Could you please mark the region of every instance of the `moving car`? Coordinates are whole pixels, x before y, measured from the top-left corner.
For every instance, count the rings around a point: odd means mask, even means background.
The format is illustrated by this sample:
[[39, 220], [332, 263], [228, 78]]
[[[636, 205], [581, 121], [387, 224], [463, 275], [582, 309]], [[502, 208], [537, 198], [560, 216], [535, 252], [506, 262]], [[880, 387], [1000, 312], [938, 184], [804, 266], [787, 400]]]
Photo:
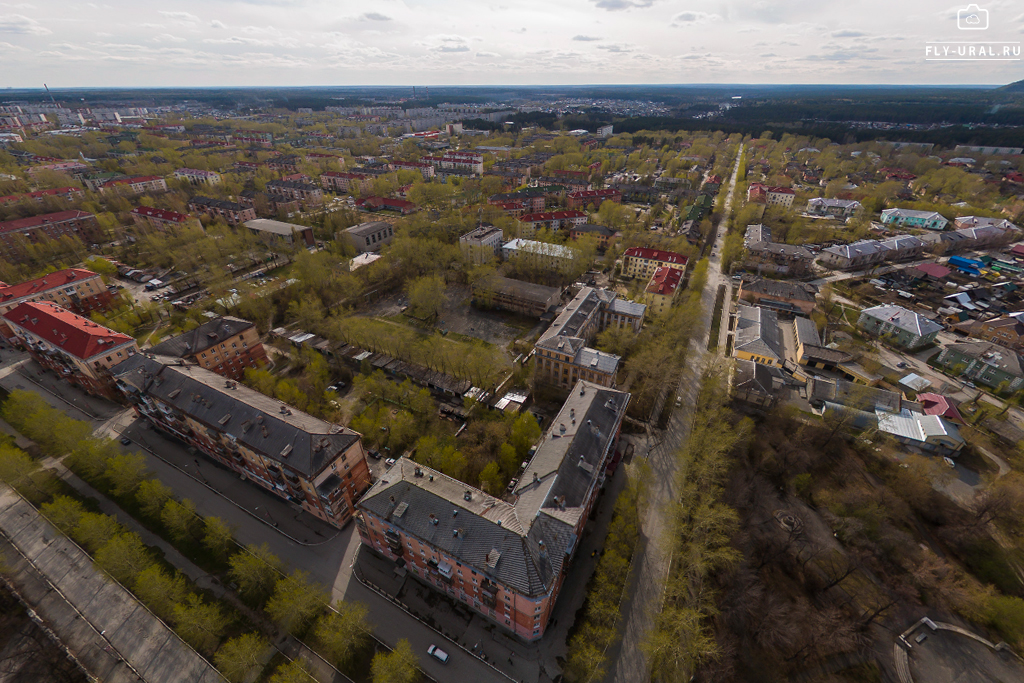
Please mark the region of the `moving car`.
[[126, 437], [120, 439], [120, 443], [123, 445], [129, 445], [132, 443], [130, 439]]
[[446, 664], [450, 656], [445, 652], [437, 647], [438, 646], [431, 644], [427, 650], [427, 654], [433, 657]]

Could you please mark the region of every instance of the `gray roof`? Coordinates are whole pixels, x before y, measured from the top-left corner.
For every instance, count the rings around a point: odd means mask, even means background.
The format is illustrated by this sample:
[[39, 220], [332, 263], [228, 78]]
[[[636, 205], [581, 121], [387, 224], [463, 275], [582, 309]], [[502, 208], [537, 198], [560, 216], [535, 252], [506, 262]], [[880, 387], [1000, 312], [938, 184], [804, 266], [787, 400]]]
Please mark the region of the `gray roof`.
[[309, 478], [315, 477], [339, 454], [360, 439], [360, 435], [352, 430], [325, 421], [290, 407], [277, 400], [183, 360], [140, 353], [113, 367], [111, 371], [115, 379], [144, 396], [150, 396], [218, 432], [224, 432], [236, 438], [241, 445]]
[[898, 393], [843, 380], [832, 380], [812, 377], [807, 382], [807, 397], [809, 402], [815, 405], [825, 402], [833, 403], [862, 410], [871, 411], [882, 409], [888, 412], [898, 412], [901, 408], [902, 396]]
[[209, 348], [254, 326], [254, 323], [238, 318], [230, 316], [222, 316], [209, 321], [192, 330], [166, 340], [152, 347], [149, 351], [155, 354], [182, 358], [197, 354]]
[[755, 243], [762, 242], [772, 242], [771, 231], [769, 227], [762, 224], [753, 224], [747, 226], [744, 238], [744, 243], [748, 246]]
[[947, 349], [965, 356], [976, 359], [1000, 369], [1007, 373], [1017, 377], [1024, 377], [1020, 356], [1014, 351], [1005, 347], [989, 342], [960, 342], [947, 345]]
[[585, 506], [599, 480], [631, 395], [580, 381], [574, 388], [537, 448], [515, 492], [515, 503], [506, 502], [406, 458], [399, 459], [363, 497], [358, 506], [524, 595], [539, 596], [550, 592], [575, 540], [574, 528], [584, 522]]
[[877, 240], [863, 240], [854, 243], [830, 247], [824, 250], [825, 252], [837, 255], [841, 257], [852, 259], [858, 256], [871, 255], [882, 252], [889, 251], [889, 248]]
[[743, 292], [750, 292], [764, 296], [794, 300], [814, 302], [817, 289], [814, 285], [762, 278], [749, 282], [743, 281], [742, 288]]
[[808, 201], [808, 206], [816, 206], [831, 207], [848, 208], [854, 206], [860, 207], [860, 203], [855, 200], [848, 200], [833, 198], [813, 198]]
[[900, 306], [890, 305], [881, 305], [862, 310], [861, 314], [883, 321], [889, 322], [901, 329], [923, 337], [941, 330], [941, 326], [914, 312]]
[[793, 322], [794, 326], [795, 338], [797, 344], [801, 344], [815, 346], [821, 346], [821, 340], [814, 322], [807, 318], [801, 317], [796, 317]]
[[586, 324], [597, 313], [602, 301], [595, 288], [583, 287], [573, 300], [569, 302], [548, 328], [541, 336], [536, 344], [546, 346], [557, 345], [559, 338], [581, 338], [581, 333]]
[[499, 236], [500, 241], [503, 235], [502, 229], [489, 224], [483, 224], [460, 236], [460, 241], [479, 241], [496, 234]]
[[926, 246], [925, 242], [918, 238], [910, 235], [901, 235], [879, 242], [888, 249], [894, 250], [922, 248]]
[[559, 289], [495, 275], [490, 275], [475, 283], [473, 288], [488, 291], [492, 291], [539, 303], [548, 303], [553, 297], [557, 299], [560, 293]]
[[807, 259], [809, 260], [813, 258], [813, 254], [807, 249], [798, 245], [791, 245], [773, 242], [761, 241], [763, 242], [753, 242], [745, 246], [749, 251], [756, 252], [765, 252], [783, 255], [791, 257]]
[[773, 374], [770, 367], [749, 360], [737, 359], [735, 365], [734, 386], [737, 390], [750, 391], [767, 395], [772, 394], [773, 384]]
[[606, 310], [612, 313], [636, 317], [642, 317], [645, 313], [647, 305], [622, 298], [615, 296], [605, 303]]
[[614, 229], [604, 226], [588, 223], [577, 225], [570, 228], [571, 232], [588, 233], [594, 233], [608, 237], [611, 237], [617, 233]]
[[365, 237], [380, 231], [381, 229], [389, 227], [389, 223], [385, 221], [370, 221], [346, 228], [344, 232], [360, 237]]
[[286, 236], [291, 236], [293, 231], [300, 232], [312, 229], [306, 226], [279, 221], [271, 219], [254, 219], [245, 222], [244, 225], [252, 230]]
[[738, 314], [735, 349], [764, 356], [772, 356], [779, 362], [783, 361], [783, 356], [776, 312], [772, 310], [757, 306], [747, 306], [741, 304], [737, 306]]

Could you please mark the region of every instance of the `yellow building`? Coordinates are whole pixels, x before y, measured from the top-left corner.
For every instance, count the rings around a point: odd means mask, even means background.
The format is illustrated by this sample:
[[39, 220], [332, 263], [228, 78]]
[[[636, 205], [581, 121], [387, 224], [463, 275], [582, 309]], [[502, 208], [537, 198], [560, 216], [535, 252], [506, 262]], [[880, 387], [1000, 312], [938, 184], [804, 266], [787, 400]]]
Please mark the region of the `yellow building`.
[[685, 271], [688, 258], [682, 254], [643, 247], [632, 247], [625, 252], [623, 259], [622, 276], [647, 279], [653, 276], [658, 268], [665, 267]]
[[667, 311], [674, 303], [679, 290], [683, 274], [682, 270], [662, 266], [657, 269], [651, 279], [645, 291], [645, 302], [650, 312], [659, 315]]

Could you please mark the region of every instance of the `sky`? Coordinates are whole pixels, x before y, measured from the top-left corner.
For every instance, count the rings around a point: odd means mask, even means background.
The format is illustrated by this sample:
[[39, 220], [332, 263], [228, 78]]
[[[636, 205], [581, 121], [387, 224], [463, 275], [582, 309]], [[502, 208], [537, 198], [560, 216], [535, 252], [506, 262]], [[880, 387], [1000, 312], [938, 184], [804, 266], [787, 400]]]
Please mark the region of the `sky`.
[[988, 13], [989, 28], [966, 31], [958, 29], [958, 5], [932, 0], [758, 0], [715, 2], [684, 0], [309, 0], [179, 0], [90, 3], [77, 0], [0, 0], [0, 87], [100, 87], [370, 85], [478, 85], [683, 83], [998, 84], [1024, 79], [1024, 62], [926, 62], [925, 45], [935, 41], [1024, 41], [1024, 1], [996, 0], [980, 4]]

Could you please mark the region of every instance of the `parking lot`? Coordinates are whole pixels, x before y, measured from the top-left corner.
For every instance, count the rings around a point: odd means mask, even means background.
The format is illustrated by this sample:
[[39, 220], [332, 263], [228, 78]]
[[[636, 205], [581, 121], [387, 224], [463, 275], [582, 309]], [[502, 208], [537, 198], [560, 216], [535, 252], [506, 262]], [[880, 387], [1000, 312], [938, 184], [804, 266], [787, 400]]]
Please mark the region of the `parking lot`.
[[[1005, 683], [1024, 680], [1024, 666], [1011, 655], [996, 652], [982, 643], [955, 632], [942, 630], [934, 631], [922, 626], [909, 641], [914, 645], [910, 653], [910, 666], [915, 681], [926, 681], [930, 683]], [[928, 637], [919, 644], [915, 640], [923, 633]]]

